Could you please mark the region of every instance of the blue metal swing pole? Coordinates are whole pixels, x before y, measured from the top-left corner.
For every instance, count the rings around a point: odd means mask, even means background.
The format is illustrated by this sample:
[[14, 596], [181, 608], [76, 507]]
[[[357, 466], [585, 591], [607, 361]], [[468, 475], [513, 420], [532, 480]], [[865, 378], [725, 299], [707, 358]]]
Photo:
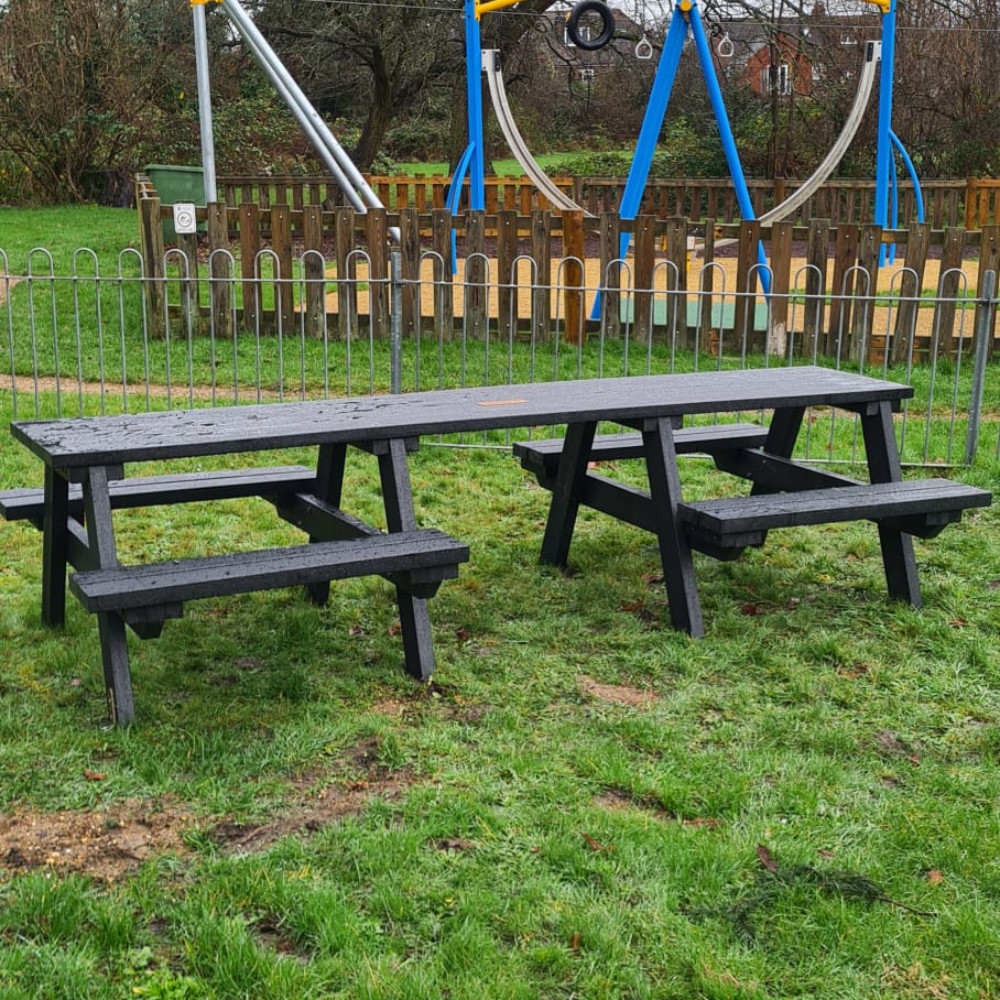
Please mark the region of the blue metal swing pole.
[[[482, 63], [480, 31], [476, 8], [476, 0], [465, 0], [464, 9], [467, 82], [467, 112], [468, 144], [454, 171], [446, 200], [446, 207], [453, 215], [457, 214], [466, 175], [470, 177], [470, 210], [485, 210], [483, 105], [481, 83]], [[457, 271], [457, 232], [452, 226], [451, 235], [451, 270], [454, 275]]]
[[[636, 148], [619, 207], [620, 219], [634, 220], [639, 210], [685, 40], [687, 35], [687, 23], [679, 5], [674, 10], [654, 78], [637, 142]], [[631, 238], [630, 234], [624, 233], [620, 235], [619, 260], [625, 261]], [[596, 320], [600, 318], [602, 294], [599, 290], [592, 308], [590, 319]]]
[[[638, 214], [665, 114], [687, 33], [687, 22], [678, 5], [674, 10], [651, 89], [631, 166], [619, 208], [619, 214], [622, 219], [633, 220]], [[619, 256], [624, 261], [630, 242], [630, 233], [621, 234]]]
[[[692, 2], [688, 12], [693, 36], [712, 108], [720, 135], [723, 149], [743, 220], [755, 220], [755, 214], [715, 70], [706, 34], [696, 6]], [[759, 277], [764, 293], [770, 294], [770, 277], [767, 258], [762, 244], [759, 240], [757, 258], [761, 267]]]
[[918, 223], [925, 223], [925, 208], [922, 190], [916, 170], [911, 158], [902, 143], [894, 132], [890, 129], [890, 139], [892, 143], [903, 162], [914, 186], [915, 202]]
[[[880, 73], [878, 131], [875, 188], [875, 205], [874, 222], [883, 228], [887, 225], [889, 214], [890, 172], [892, 153], [891, 135], [892, 121], [895, 35], [896, 23], [896, 0], [891, 0], [888, 11], [883, 15], [882, 32], [882, 47]], [[879, 265], [883, 266], [887, 262], [884, 244], [879, 252]]]
[[485, 210], [483, 105], [482, 96], [482, 59], [479, 21], [477, 17], [475, 0], [465, 0], [465, 39], [467, 70], [467, 113], [469, 140], [472, 154], [469, 166], [470, 186], [470, 210]]

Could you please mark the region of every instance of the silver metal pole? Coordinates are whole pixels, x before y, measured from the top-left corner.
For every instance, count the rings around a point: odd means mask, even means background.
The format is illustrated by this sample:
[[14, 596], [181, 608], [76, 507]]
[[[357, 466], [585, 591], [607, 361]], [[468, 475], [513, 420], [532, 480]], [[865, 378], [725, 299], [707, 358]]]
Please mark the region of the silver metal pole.
[[984, 274], [982, 297], [978, 300], [974, 333], [974, 354], [972, 384], [969, 407], [969, 419], [964, 460], [965, 465], [972, 465], [975, 459], [979, 436], [983, 395], [989, 345], [992, 335], [994, 314], [997, 303], [997, 272], [990, 270]]
[[213, 133], [206, 17], [204, 3], [195, 1], [192, 6], [200, 131], [205, 199], [206, 203], [217, 201], [218, 196], [216, 180], [214, 138]]
[[354, 208], [362, 213], [366, 212], [367, 206], [328, 148], [304, 111], [299, 107], [290, 91], [284, 84], [280, 76], [274, 72], [260, 49], [249, 35], [243, 34], [243, 41], [266, 73], [280, 96], [294, 116], [308, 139]]
[[402, 316], [403, 306], [402, 267], [402, 253], [398, 250], [392, 250], [390, 254], [391, 296], [390, 331], [391, 335], [390, 348], [390, 393], [395, 394], [401, 393]]
[[258, 59], [263, 59], [262, 65], [298, 119], [300, 112], [305, 116], [337, 162], [343, 172], [368, 206], [375, 208], [385, 207], [356, 166], [330, 131], [323, 119], [313, 107], [304, 93], [288, 72], [255, 24], [237, 0], [223, 0], [222, 5], [245, 39], [251, 42], [257, 51]]

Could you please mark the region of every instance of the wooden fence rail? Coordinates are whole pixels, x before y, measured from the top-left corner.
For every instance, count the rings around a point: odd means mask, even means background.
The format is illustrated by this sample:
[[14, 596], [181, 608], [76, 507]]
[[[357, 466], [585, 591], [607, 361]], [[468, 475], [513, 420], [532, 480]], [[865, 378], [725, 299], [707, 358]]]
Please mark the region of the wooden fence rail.
[[[662, 219], [680, 215], [695, 221], [711, 218], [726, 223], [738, 221], [739, 211], [734, 189], [728, 178], [654, 178], [648, 182], [640, 212]], [[250, 202], [265, 210], [275, 204], [287, 204], [295, 211], [314, 204], [328, 210], [346, 205], [340, 188], [331, 176], [288, 176], [264, 177], [244, 175], [219, 177], [219, 199], [232, 208]], [[787, 221], [806, 226], [814, 217], [828, 219], [833, 224], [870, 222], [873, 216], [874, 182], [870, 180], [830, 180]], [[967, 228], [976, 228], [968, 214], [971, 206], [995, 191], [1000, 182], [973, 180], [930, 180], [922, 183], [926, 220], [934, 229], [965, 224]], [[446, 176], [366, 176], [387, 210], [393, 213], [411, 207], [423, 214], [444, 206], [450, 178]], [[554, 183], [593, 216], [618, 210], [626, 178], [555, 176]], [[524, 214], [552, 208], [527, 177], [487, 177], [485, 210], [489, 217], [504, 209]], [[802, 181], [782, 179], [747, 181], [756, 215], [760, 216], [796, 192]], [[905, 226], [917, 220], [915, 192], [910, 182], [900, 182], [899, 224]], [[994, 192], [990, 201], [983, 201], [981, 224], [1000, 221], [1000, 198]]]
[[[611, 212], [586, 220], [582, 214], [504, 209], [453, 216], [445, 209], [355, 212], [347, 207], [326, 212], [320, 204], [213, 203], [196, 211], [208, 230], [200, 246], [196, 236], [180, 238], [188, 269], [181, 273], [171, 252], [164, 252], [160, 222], [172, 212], [149, 193], [140, 200], [140, 225], [152, 335], [162, 336], [171, 311], [198, 304], [216, 336], [231, 336], [234, 322], [245, 328], [343, 338], [364, 332], [380, 338], [390, 335], [390, 228], [400, 229], [402, 334], [451, 337], [458, 322], [472, 336], [559, 336], [575, 344], [599, 327], [588, 319], [599, 287], [604, 335], [618, 336], [625, 330], [639, 341], [668, 336], [684, 347], [729, 337], [782, 354], [794, 342], [796, 350], [859, 358], [867, 349], [894, 359], [968, 352], [973, 329], [971, 309], [987, 270], [1000, 270], [1000, 224], [972, 230], [915, 223], [900, 231], [813, 218], [806, 226], [785, 222], [763, 228], [758, 222], [693, 224], [683, 217], [623, 219]], [[765, 297], [758, 280], [757, 241], [765, 242], [772, 292]], [[621, 233], [633, 234], [630, 259], [616, 264]], [[879, 268], [880, 251], [894, 246], [900, 260], [893, 268]], [[452, 230], [457, 234], [457, 275], [452, 276]], [[689, 262], [691, 235], [697, 239], [696, 258]], [[204, 289], [205, 264], [211, 279]]]

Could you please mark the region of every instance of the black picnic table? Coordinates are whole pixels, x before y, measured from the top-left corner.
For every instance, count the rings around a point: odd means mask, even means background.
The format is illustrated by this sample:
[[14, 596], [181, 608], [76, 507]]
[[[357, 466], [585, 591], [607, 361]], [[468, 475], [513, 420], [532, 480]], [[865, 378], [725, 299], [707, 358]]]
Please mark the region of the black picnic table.
[[[919, 606], [920, 598], [911, 534], [933, 535], [968, 507], [988, 504], [990, 494], [943, 480], [902, 481], [891, 416], [913, 389], [890, 381], [810, 366], [455, 389], [315, 401], [12, 423], [12, 434], [44, 462], [44, 490], [15, 490], [0, 495], [0, 511], [9, 519], [31, 519], [43, 532], [42, 618], [52, 626], [64, 621], [67, 563], [76, 568], [69, 586], [87, 609], [97, 614], [111, 719], [127, 724], [134, 714], [125, 625], [144, 638], [158, 636], [164, 620], [181, 616], [185, 600], [304, 584], [314, 602], [325, 602], [331, 579], [379, 574], [396, 584], [407, 673], [425, 679], [435, 668], [427, 601], [469, 556], [467, 546], [439, 531], [417, 527], [407, 460], [423, 436], [566, 424], [565, 437], [516, 445], [522, 462], [553, 495], [542, 544], [543, 561], [565, 564], [580, 504], [588, 505], [654, 533], [658, 538], [672, 624], [696, 637], [704, 634], [691, 549], [727, 559], [764, 540], [769, 529], [824, 521], [866, 518], [877, 521], [889, 593]], [[260, 495], [309, 537], [307, 545], [126, 566], [118, 561], [113, 509]], [[865, 445], [870, 483], [859, 482], [791, 458], [807, 406], [831, 406], [858, 414]], [[124, 465], [302, 447], [318, 448], [316, 467], [287, 466], [124, 478]], [[387, 531], [369, 525], [340, 508], [347, 446], [363, 449], [377, 458]], [[718, 501], [684, 502], [676, 454], [704, 450], [725, 470], [754, 483], [751, 496]], [[649, 482], [648, 492], [617, 483], [587, 468], [592, 458], [618, 456], [644, 458]], [[771, 414], [768, 426], [726, 423], [682, 428], [683, 417], [735, 412]], [[632, 427], [632, 434], [597, 436], [600, 421]]]

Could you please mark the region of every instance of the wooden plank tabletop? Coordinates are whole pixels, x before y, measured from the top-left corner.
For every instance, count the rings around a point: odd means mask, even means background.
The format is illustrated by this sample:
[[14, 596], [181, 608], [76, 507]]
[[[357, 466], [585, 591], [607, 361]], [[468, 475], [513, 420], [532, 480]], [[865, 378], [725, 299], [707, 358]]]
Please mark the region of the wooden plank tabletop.
[[852, 405], [874, 401], [895, 401], [910, 397], [914, 391], [904, 384], [811, 366], [520, 384], [299, 402], [12, 423], [12, 434], [53, 468], [71, 468], [274, 449], [337, 442], [352, 442], [599, 420], [627, 420], [805, 405]]

